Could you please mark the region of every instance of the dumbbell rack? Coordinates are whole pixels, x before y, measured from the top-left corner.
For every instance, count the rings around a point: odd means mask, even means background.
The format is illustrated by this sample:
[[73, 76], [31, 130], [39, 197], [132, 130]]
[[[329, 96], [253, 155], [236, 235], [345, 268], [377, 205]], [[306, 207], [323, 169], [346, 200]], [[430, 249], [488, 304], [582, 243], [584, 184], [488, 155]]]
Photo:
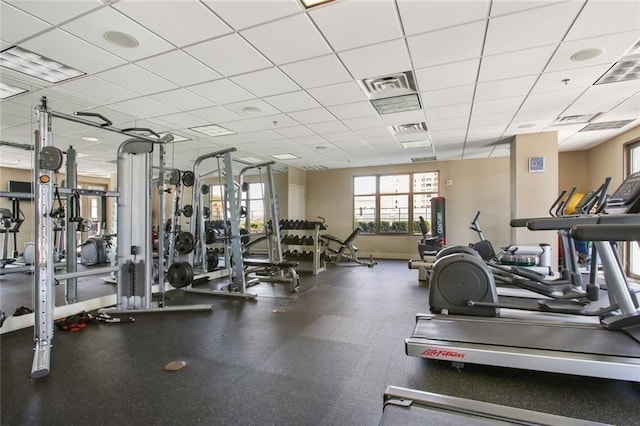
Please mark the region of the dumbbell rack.
[[[284, 219], [280, 221], [280, 228], [283, 233], [281, 242], [285, 249], [283, 256], [286, 260], [299, 261], [299, 265], [296, 269], [300, 271], [310, 271], [314, 276], [326, 270], [326, 266], [319, 238], [320, 230], [325, 230], [326, 228], [322, 222], [318, 222], [295, 220], [288, 220]], [[296, 251], [300, 253], [307, 250], [311, 247], [310, 256], [293, 255]]]

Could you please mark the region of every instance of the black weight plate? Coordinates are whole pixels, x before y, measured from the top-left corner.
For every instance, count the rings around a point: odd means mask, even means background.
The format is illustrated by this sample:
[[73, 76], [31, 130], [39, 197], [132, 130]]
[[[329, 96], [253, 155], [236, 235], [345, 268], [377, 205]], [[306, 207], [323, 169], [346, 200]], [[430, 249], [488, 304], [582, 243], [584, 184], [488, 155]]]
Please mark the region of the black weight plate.
[[216, 242], [216, 233], [214, 229], [212, 228], [208, 228], [205, 233], [205, 243], [208, 244], [212, 244]]
[[170, 173], [169, 179], [169, 183], [172, 185], [179, 185], [180, 183], [181, 178], [181, 174], [180, 170], [176, 169], [172, 169]]
[[181, 288], [187, 286], [192, 283], [193, 279], [193, 270], [191, 265], [187, 262], [176, 262], [169, 267], [167, 274], [167, 278], [169, 282], [173, 287], [177, 288]]
[[183, 207], [182, 212], [183, 216], [189, 218], [193, 215], [193, 208], [192, 206], [188, 204]]
[[217, 253], [213, 250], [209, 249], [208, 251], [207, 249], [207, 267], [208, 271], [211, 271], [218, 267], [219, 259]]
[[208, 207], [204, 207], [203, 210], [203, 216], [205, 219], [209, 219], [210, 215], [210, 208]]
[[175, 242], [175, 247], [176, 251], [180, 254], [189, 254], [193, 250], [195, 246], [195, 242], [194, 238], [192, 234], [188, 232], [182, 231], [177, 234]]
[[201, 188], [202, 195], [203, 194], [208, 194], [210, 190], [210, 189], [209, 185], [203, 184]]
[[182, 176], [182, 182], [184, 186], [189, 187], [193, 186], [193, 185], [195, 181], [195, 176], [193, 172], [191, 171], [185, 171]]

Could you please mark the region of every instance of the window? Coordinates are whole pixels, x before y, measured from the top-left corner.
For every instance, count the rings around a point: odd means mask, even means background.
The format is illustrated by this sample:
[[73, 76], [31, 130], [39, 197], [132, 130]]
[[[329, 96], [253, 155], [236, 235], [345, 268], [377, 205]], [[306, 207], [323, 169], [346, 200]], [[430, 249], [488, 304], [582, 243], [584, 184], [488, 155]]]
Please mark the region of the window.
[[[639, 242], [629, 242], [627, 251], [628, 255], [627, 262], [629, 275], [640, 280], [640, 251]], [[640, 142], [636, 142], [627, 146], [627, 155], [629, 167], [628, 169], [630, 174], [640, 171]]]
[[[263, 198], [264, 192], [264, 183], [249, 183], [247, 192], [242, 193], [242, 198], [238, 200], [239, 204], [246, 209], [246, 217], [240, 219], [240, 228], [250, 228], [250, 232], [264, 232], [265, 215]], [[210, 221], [218, 221], [224, 219], [224, 211], [223, 194], [224, 186], [212, 184], [209, 191]]]
[[382, 175], [360, 176], [354, 177], [354, 228], [360, 227], [363, 234], [407, 234], [420, 235], [419, 217], [423, 216], [427, 222], [430, 217], [430, 200], [438, 195], [438, 172], [425, 172], [423, 173], [410, 173], [391, 175]]

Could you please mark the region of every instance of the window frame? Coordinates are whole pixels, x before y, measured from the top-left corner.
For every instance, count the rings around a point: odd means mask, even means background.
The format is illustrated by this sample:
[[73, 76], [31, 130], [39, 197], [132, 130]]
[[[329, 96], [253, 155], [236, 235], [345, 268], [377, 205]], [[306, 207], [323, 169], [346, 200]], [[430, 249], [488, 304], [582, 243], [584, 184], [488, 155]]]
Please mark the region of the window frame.
[[[431, 195], [431, 198], [440, 196], [440, 174], [439, 170], [422, 171], [392, 173], [376, 174], [356, 175], [352, 177], [352, 208], [351, 212], [353, 225], [354, 229], [359, 226], [361, 227], [362, 220], [358, 221], [356, 214], [356, 201], [358, 197], [374, 197], [375, 203], [374, 207], [373, 232], [362, 231], [361, 235], [384, 235], [411, 236], [422, 235], [419, 229], [415, 225], [419, 219], [414, 216], [414, 200], [416, 195]], [[401, 232], [395, 231], [383, 231], [380, 224], [384, 222], [382, 213], [381, 198], [387, 196], [395, 196], [406, 197], [407, 212], [406, 215], [406, 229]], [[408, 176], [408, 185], [407, 192], [381, 193], [380, 179], [391, 176]], [[433, 174], [436, 182], [434, 191], [415, 191], [414, 184], [415, 175]], [[371, 178], [375, 178], [375, 193], [368, 193], [356, 194], [355, 185], [356, 179], [361, 178]], [[398, 223], [403, 223], [401, 219]]]
[[[640, 140], [639, 138], [624, 145], [625, 165], [625, 178], [634, 173], [640, 171]], [[625, 261], [625, 271], [627, 276], [636, 279], [640, 279], [640, 264], [637, 270], [634, 267], [633, 256], [640, 257], [640, 243], [631, 241], [624, 243]], [[638, 164], [634, 164], [634, 156], [636, 156], [636, 161]]]

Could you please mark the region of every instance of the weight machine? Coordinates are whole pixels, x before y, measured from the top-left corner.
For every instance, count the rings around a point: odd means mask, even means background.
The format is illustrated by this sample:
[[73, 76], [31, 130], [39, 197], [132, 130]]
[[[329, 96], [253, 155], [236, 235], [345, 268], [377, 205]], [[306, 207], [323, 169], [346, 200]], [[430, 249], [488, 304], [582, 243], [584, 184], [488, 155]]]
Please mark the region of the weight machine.
[[[112, 126], [112, 122], [98, 113], [78, 112], [73, 115], [55, 112], [49, 108], [46, 97], [42, 97], [40, 105], [36, 109], [38, 117], [38, 129], [35, 136], [34, 155], [34, 241], [35, 263], [33, 267], [34, 277], [34, 355], [31, 373], [31, 378], [42, 378], [50, 373], [51, 350], [54, 333], [55, 282], [79, 277], [119, 271], [118, 306], [116, 313], [126, 313], [128, 308], [134, 308], [134, 312], [151, 311], [151, 283], [149, 279], [150, 264], [150, 239], [146, 238], [150, 232], [150, 177], [151, 153], [155, 144], [162, 146], [171, 140], [171, 136], [161, 138], [153, 132], [156, 137], [142, 136], [136, 132], [149, 129], [119, 129]], [[61, 150], [53, 146], [52, 121], [54, 117], [122, 134], [135, 138], [123, 143], [119, 149], [118, 168], [124, 175], [118, 177], [118, 192], [101, 194], [118, 198], [118, 203], [123, 205], [123, 210], [118, 209], [118, 235], [122, 238], [135, 229], [136, 234], [125, 239], [126, 246], [118, 243], [118, 253], [127, 250], [143, 258], [134, 266], [135, 271], [144, 270], [144, 287], [137, 286], [134, 294], [129, 295], [124, 285], [122, 269], [131, 264], [127, 254], [119, 256], [120, 266], [97, 268], [85, 271], [77, 271], [70, 265], [66, 273], [55, 274], [54, 251], [54, 221], [51, 212], [54, 194], [54, 174], [62, 167], [63, 155]], [[136, 194], [135, 203], [145, 200], [143, 216], [133, 211], [132, 198]], [[77, 116], [99, 117], [104, 122], [98, 123]], [[71, 194], [74, 189], [61, 188], [59, 192]], [[67, 256], [67, 262], [75, 265], [75, 256]], [[211, 309], [211, 305], [201, 305], [197, 309]], [[75, 243], [67, 241], [67, 247], [75, 247]], [[75, 168], [67, 174], [75, 177]], [[139, 241], [141, 233], [146, 239]], [[132, 226], [136, 217], [137, 227]], [[181, 309], [196, 309], [182, 306]], [[135, 161], [128, 157], [137, 157]]]

